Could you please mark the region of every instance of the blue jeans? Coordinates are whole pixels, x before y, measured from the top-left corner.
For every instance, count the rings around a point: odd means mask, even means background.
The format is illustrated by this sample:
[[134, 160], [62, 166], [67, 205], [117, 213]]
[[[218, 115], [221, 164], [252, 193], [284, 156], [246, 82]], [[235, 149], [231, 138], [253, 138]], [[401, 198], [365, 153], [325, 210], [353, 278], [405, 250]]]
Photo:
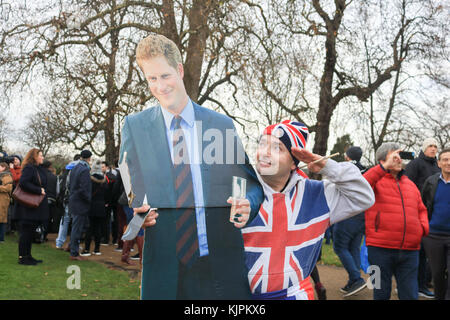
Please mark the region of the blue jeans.
[[59, 231], [58, 232], [58, 236], [56, 239], [56, 246], [61, 248], [66, 240], [67, 235], [70, 222], [70, 217], [68, 211], [68, 205], [64, 207], [65, 213], [63, 217], [60, 221]]
[[86, 215], [73, 215], [72, 218], [72, 227], [70, 239], [70, 255], [75, 257], [79, 255], [79, 245], [83, 230], [84, 230], [88, 220], [88, 216]]
[[[336, 223], [333, 227], [333, 248], [343, 265], [349, 276], [349, 285], [356, 281], [362, 280], [360, 273], [360, 267], [361, 263], [360, 258], [360, 248], [365, 229], [364, 218], [359, 216], [356, 216]], [[364, 216], [364, 213], [360, 214]]]
[[377, 265], [380, 269], [380, 289], [374, 288], [374, 300], [389, 300], [391, 295], [392, 276], [394, 276], [396, 280], [398, 292], [398, 296], [400, 300], [418, 300], [418, 276], [419, 250], [406, 250], [392, 249], [370, 246], [368, 246], [368, 257], [370, 265]]

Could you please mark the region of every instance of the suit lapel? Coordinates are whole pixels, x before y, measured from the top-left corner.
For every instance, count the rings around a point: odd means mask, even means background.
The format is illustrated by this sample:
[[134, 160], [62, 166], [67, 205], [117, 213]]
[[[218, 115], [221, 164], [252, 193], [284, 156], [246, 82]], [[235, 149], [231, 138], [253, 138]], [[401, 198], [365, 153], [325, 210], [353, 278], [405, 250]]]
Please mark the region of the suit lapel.
[[[146, 189], [155, 191], [156, 188], [159, 192], [152, 192], [149, 194], [156, 194], [158, 199], [154, 199], [156, 203], [153, 205], [149, 196], [148, 202], [153, 206], [160, 203], [159, 207], [175, 207], [175, 201], [173, 179], [173, 174], [169, 147], [167, 143], [167, 138], [165, 125], [160, 105], [149, 111], [147, 116], [141, 118], [141, 123], [136, 127], [145, 129], [139, 132], [143, 139], [141, 140], [147, 145], [144, 149], [142, 154], [141, 163], [146, 163], [150, 162], [151, 181], [145, 181]], [[154, 185], [158, 185], [157, 189]]]

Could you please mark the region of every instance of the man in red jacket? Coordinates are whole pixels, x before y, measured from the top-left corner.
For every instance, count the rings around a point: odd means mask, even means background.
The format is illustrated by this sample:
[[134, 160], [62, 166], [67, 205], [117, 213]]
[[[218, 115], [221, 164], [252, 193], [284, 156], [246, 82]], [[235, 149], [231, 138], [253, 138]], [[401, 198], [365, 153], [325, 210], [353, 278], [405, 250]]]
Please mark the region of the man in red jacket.
[[367, 171], [364, 176], [373, 188], [375, 195], [375, 204], [365, 212], [366, 241], [368, 252], [369, 264], [380, 267], [380, 286], [374, 289], [374, 300], [385, 300], [390, 298], [391, 292], [392, 275], [396, 278], [399, 299], [410, 300], [418, 299], [418, 283], [417, 279], [418, 265], [418, 255], [422, 237], [428, 234], [429, 228], [427, 211], [422, 201], [420, 193], [416, 186], [404, 173], [402, 166], [402, 160], [399, 155], [400, 146], [394, 143], [383, 143], [376, 153], [376, 160], [380, 163]]

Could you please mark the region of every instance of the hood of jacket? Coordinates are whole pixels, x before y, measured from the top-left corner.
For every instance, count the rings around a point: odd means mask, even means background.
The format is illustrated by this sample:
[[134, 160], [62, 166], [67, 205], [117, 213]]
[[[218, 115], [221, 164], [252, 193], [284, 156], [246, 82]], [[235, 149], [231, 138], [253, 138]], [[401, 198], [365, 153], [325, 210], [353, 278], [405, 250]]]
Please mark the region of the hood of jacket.
[[424, 154], [423, 151], [420, 151], [419, 158], [423, 160], [431, 163], [435, 163], [437, 162], [436, 157], [429, 157]]
[[104, 176], [97, 173], [93, 173], [95, 174], [91, 175], [91, 180], [95, 183], [104, 183], [106, 182], [106, 178]]

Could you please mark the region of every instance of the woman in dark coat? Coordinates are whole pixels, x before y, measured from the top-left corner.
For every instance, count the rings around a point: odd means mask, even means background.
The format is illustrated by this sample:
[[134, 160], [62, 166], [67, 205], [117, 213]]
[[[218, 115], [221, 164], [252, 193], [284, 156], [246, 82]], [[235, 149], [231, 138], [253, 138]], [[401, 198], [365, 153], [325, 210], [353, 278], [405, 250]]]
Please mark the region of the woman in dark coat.
[[29, 208], [20, 204], [16, 200], [15, 205], [15, 218], [19, 223], [20, 233], [18, 249], [19, 251], [19, 264], [28, 265], [35, 265], [43, 261], [32, 258], [31, 251], [33, 236], [37, 226], [47, 220], [49, 216], [47, 196], [45, 192], [47, 185], [47, 180], [46, 171], [42, 166], [44, 158], [42, 151], [36, 148], [31, 148], [25, 157], [22, 166], [22, 171], [19, 184], [24, 191], [35, 194], [44, 194], [45, 197], [37, 208]]
[[86, 235], [84, 251], [79, 255], [84, 256], [90, 256], [90, 246], [93, 236], [95, 241], [94, 254], [97, 255], [101, 255], [100, 250], [101, 231], [106, 219], [105, 200], [107, 184], [104, 176], [101, 170], [101, 162], [97, 161], [92, 166], [91, 172], [92, 192], [91, 205], [89, 213], [89, 227]]

